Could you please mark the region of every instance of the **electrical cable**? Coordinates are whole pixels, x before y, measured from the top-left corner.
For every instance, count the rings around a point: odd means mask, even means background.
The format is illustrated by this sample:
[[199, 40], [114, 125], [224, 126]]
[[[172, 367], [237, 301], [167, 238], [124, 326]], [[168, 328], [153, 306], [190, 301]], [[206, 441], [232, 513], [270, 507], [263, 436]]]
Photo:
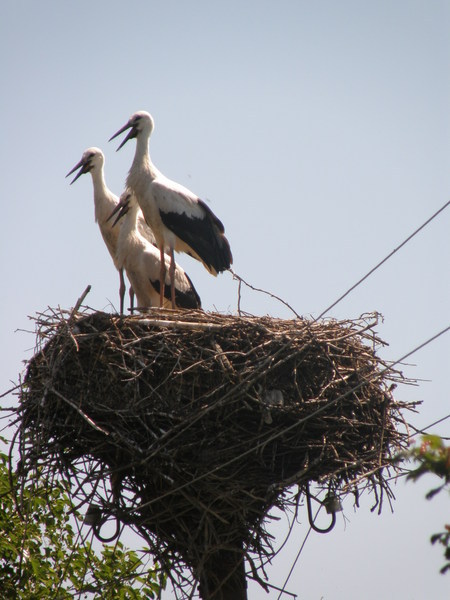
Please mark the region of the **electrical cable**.
[[450, 201], [447, 202], [411, 234], [398, 246], [392, 251], [359, 280], [352, 286], [334, 302], [324, 310], [320, 314], [315, 320], [316, 321], [323, 317], [330, 309], [334, 307], [365, 280], [407, 243], [446, 208], [450, 205]]

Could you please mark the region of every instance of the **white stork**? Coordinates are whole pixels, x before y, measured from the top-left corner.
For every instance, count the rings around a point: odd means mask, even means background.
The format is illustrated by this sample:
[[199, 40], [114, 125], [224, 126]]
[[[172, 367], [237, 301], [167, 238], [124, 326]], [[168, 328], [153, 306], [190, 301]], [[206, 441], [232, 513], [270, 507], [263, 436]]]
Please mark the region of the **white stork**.
[[119, 146], [118, 151], [129, 139], [136, 138], [136, 150], [134, 159], [126, 181], [126, 187], [134, 193], [147, 222], [154, 232], [161, 258], [160, 287], [160, 306], [163, 306], [166, 266], [163, 257], [165, 249], [170, 255], [171, 306], [175, 307], [175, 266], [174, 251], [187, 253], [203, 263], [206, 269], [215, 276], [220, 272], [227, 270], [233, 262], [229, 243], [224, 234], [224, 226], [207, 205], [187, 188], [165, 177], [152, 163], [149, 152], [149, 139], [154, 127], [153, 119], [148, 112], [140, 111], [132, 115], [126, 124], [110, 138], [110, 141], [128, 129], [131, 129]]
[[[141, 212], [134, 194], [127, 189], [120, 197], [120, 201], [110, 216], [119, 213], [113, 225], [123, 219], [118, 238], [117, 253], [117, 264], [124, 269], [136, 295], [139, 308], [159, 306], [160, 300], [160, 254], [156, 247], [147, 241], [139, 231], [138, 222], [138, 216]], [[176, 308], [201, 308], [200, 298], [188, 276], [180, 266], [175, 264], [175, 294]], [[171, 300], [169, 284], [166, 289], [164, 306], [169, 309]], [[164, 259], [166, 263], [166, 272], [169, 265], [169, 256], [164, 253]]]
[[[93, 147], [89, 147], [83, 154], [81, 159], [66, 176], [67, 178], [78, 169], [80, 170], [71, 182], [72, 185], [82, 174], [91, 173], [94, 191], [95, 221], [98, 223], [100, 231], [114, 263], [119, 272], [120, 282], [119, 292], [120, 300], [120, 313], [123, 315], [125, 288], [125, 283], [123, 275], [123, 268], [119, 267], [116, 259], [117, 245], [120, 228], [112, 226], [112, 223], [108, 221], [110, 214], [117, 205], [119, 201], [118, 197], [110, 191], [105, 182], [104, 173], [104, 164], [105, 160], [103, 152], [99, 148]], [[151, 229], [146, 224], [141, 212], [139, 212], [138, 220], [141, 233], [150, 243], [157, 244]], [[131, 307], [133, 307], [133, 290], [130, 286], [130, 299]]]

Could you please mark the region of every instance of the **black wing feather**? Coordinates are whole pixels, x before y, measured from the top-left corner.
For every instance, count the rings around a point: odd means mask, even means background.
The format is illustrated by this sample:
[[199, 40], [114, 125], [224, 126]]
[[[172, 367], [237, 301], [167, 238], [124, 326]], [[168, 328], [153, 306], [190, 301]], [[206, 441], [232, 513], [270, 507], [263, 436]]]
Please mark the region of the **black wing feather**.
[[[197, 309], [201, 308], [201, 300], [189, 276], [185, 272], [185, 275], [190, 285], [184, 292], [175, 287], [175, 298], [177, 307], [187, 309]], [[171, 286], [166, 284], [164, 287], [164, 296], [167, 300], [171, 301]], [[152, 286], [159, 295], [160, 292], [160, 284], [159, 280], [149, 280]]]
[[187, 244], [200, 256], [204, 263], [213, 268], [215, 271], [220, 272], [227, 270], [232, 264], [232, 255], [229, 243], [224, 234], [224, 227], [222, 223], [205, 203], [199, 199], [198, 202], [204, 212], [203, 217], [199, 218], [191, 217], [185, 213], [169, 212], [160, 211], [160, 215], [164, 225], [174, 233]]

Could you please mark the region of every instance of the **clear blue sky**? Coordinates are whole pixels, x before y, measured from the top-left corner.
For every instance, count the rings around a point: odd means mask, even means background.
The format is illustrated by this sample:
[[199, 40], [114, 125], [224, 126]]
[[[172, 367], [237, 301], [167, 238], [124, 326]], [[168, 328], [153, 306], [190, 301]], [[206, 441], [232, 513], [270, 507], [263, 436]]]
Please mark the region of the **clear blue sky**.
[[[223, 221], [233, 250], [235, 271], [255, 286], [277, 293], [301, 314], [316, 316], [450, 198], [450, 5], [446, 0], [315, 1], [143, 2], [91, 1], [65, 2], [8, 0], [0, 8], [1, 93], [2, 235], [0, 239], [2, 285], [0, 323], [2, 346], [0, 390], [7, 389], [32, 353], [34, 336], [14, 330], [34, 328], [27, 316], [54, 306], [71, 308], [88, 283], [93, 285], [86, 302], [95, 309], [109, 310], [118, 305], [118, 278], [96, 226], [90, 177], [85, 175], [71, 187], [65, 176], [88, 146], [100, 146], [106, 154], [106, 177], [109, 187], [120, 195], [135, 148], [131, 142], [116, 154], [117, 142], [106, 142], [136, 109], [152, 112], [157, 126], [151, 140], [152, 159], [164, 173], [203, 197]], [[422, 485], [397, 483], [394, 515], [387, 508], [381, 517], [370, 513], [367, 502], [355, 513], [350, 502], [332, 534], [310, 536], [287, 589], [303, 600], [447, 599], [449, 580], [438, 574], [443, 554], [427, 540], [449, 520], [448, 495], [426, 503], [423, 493], [435, 483], [425, 479]], [[389, 344], [382, 357], [393, 361], [448, 325], [449, 302], [450, 208], [328, 314], [337, 318], [355, 318], [366, 311], [379, 310], [385, 319], [377, 331]], [[448, 383], [450, 335], [446, 335], [416, 354], [403, 369], [406, 375], [420, 379], [419, 385], [396, 390], [398, 397], [424, 402], [412, 423], [421, 428], [449, 413]], [[237, 286], [228, 273], [215, 279], [187, 256], [178, 259], [194, 281], [206, 310], [236, 311]], [[269, 569], [272, 584], [281, 586], [307, 529], [304, 510], [293, 540]], [[282, 305], [244, 289], [241, 307], [249, 313], [289, 318], [289, 311]], [[251, 586], [249, 599], [278, 597]], [[449, 436], [449, 420], [432, 431]], [[281, 524], [273, 531], [282, 538]]]

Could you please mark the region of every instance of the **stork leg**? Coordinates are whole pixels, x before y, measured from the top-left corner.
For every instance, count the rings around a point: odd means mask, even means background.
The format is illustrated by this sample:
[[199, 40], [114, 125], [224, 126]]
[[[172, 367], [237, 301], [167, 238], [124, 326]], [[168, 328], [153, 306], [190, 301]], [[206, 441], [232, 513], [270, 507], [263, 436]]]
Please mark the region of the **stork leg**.
[[174, 250], [171, 246], [170, 251], [170, 257], [171, 259], [169, 273], [170, 277], [171, 291], [171, 295], [172, 309], [176, 309], [175, 298], [175, 265]]
[[134, 298], [135, 296], [134, 291], [131, 285], [130, 284], [129, 290], [130, 308], [130, 313], [133, 314], [134, 310]]
[[124, 299], [126, 287], [125, 284], [123, 272], [123, 269], [119, 269], [120, 285], [119, 289], [120, 305], [120, 314], [123, 315], [124, 311]]
[[166, 272], [165, 259], [164, 247], [163, 245], [160, 249], [160, 308], [162, 308], [164, 303], [165, 281]]

